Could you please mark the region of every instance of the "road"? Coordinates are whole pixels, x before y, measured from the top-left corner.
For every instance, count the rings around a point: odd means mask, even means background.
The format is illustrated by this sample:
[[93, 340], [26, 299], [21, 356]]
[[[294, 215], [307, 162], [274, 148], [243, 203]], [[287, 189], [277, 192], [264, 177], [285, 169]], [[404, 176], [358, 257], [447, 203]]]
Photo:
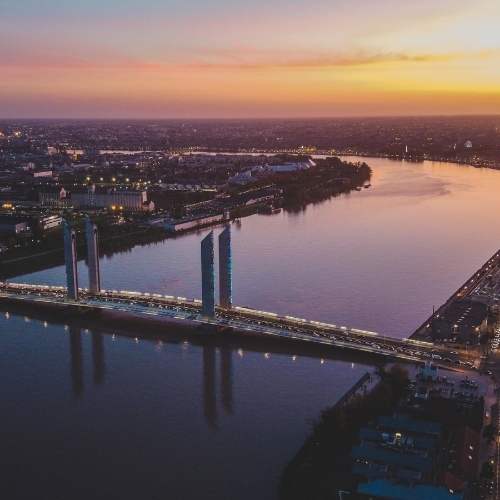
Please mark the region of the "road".
[[80, 298], [77, 303], [67, 298], [65, 287], [0, 282], [0, 296], [8, 299], [43, 304], [54, 304], [62, 306], [108, 310], [139, 316], [154, 317], [158, 319], [185, 321], [195, 324], [208, 325], [222, 329], [231, 329], [242, 334], [247, 334], [286, 338], [291, 340], [304, 341], [370, 353], [392, 359], [398, 359], [411, 362], [433, 361], [438, 366], [457, 369], [477, 369], [469, 354], [429, 343], [408, 339], [399, 339], [383, 336], [373, 332], [290, 316], [281, 316], [275, 313], [238, 306], [234, 306], [230, 309], [217, 308], [215, 317], [206, 317], [201, 314], [201, 300], [132, 291], [104, 290], [98, 294], [91, 294], [85, 289], [80, 289]]

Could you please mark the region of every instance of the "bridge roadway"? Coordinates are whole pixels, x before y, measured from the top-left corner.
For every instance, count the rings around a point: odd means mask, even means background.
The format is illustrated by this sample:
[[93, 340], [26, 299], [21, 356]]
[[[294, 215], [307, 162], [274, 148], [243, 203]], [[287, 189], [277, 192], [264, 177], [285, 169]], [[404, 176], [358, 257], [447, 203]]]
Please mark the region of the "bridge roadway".
[[97, 294], [90, 294], [87, 289], [80, 289], [80, 298], [78, 302], [68, 299], [66, 288], [61, 286], [38, 285], [0, 282], [0, 298], [35, 303], [114, 311], [121, 313], [167, 320], [184, 321], [194, 324], [207, 325], [254, 335], [279, 337], [350, 349], [411, 362], [432, 360], [436, 365], [448, 368], [474, 368], [474, 362], [467, 353], [452, 351], [444, 347], [425, 342], [408, 339], [399, 339], [383, 336], [373, 332], [289, 316], [281, 316], [274, 313], [237, 306], [227, 309], [218, 307], [214, 319], [201, 315], [201, 301], [196, 299], [130, 291], [104, 290]]

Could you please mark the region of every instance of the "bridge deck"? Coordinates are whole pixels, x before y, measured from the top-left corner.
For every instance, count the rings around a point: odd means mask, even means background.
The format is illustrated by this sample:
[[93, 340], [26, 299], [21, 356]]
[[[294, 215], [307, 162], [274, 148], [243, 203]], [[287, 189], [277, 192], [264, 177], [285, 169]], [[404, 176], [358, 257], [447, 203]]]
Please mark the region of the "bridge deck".
[[217, 308], [215, 317], [206, 317], [201, 314], [201, 301], [197, 299], [128, 291], [104, 290], [98, 294], [91, 294], [85, 289], [80, 289], [80, 300], [76, 302], [66, 298], [66, 287], [13, 283], [0, 283], [0, 298], [43, 304], [106, 310], [169, 321], [184, 321], [192, 324], [209, 325], [213, 327], [229, 328], [244, 334], [278, 337], [293, 340], [311, 342], [370, 353], [411, 362], [431, 360], [440, 366], [472, 368], [474, 365], [467, 353], [459, 353], [431, 343], [383, 336], [374, 332], [289, 316], [238, 306], [229, 309]]

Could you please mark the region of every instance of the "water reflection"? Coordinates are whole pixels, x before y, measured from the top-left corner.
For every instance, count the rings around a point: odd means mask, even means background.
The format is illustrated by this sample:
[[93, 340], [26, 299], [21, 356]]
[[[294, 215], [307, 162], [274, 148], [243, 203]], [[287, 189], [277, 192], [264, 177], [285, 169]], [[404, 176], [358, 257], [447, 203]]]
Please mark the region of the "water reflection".
[[98, 385], [103, 383], [105, 374], [105, 362], [104, 355], [103, 334], [96, 332], [92, 332], [92, 348], [93, 370], [93, 378], [94, 384]]
[[[227, 337], [214, 334], [192, 335], [181, 334], [173, 330], [160, 338], [155, 334], [144, 334], [138, 337], [135, 331], [108, 329], [102, 326], [97, 327], [92, 323], [84, 327], [77, 323], [63, 324], [69, 338], [70, 356], [70, 375], [72, 392], [76, 398], [81, 398], [85, 392], [84, 355], [86, 351], [82, 338], [90, 335], [90, 348], [93, 385], [99, 386], [105, 382], [106, 370], [105, 338], [108, 334], [113, 343], [127, 338], [135, 344], [145, 341], [147, 346], [150, 342], [156, 352], [161, 352], [167, 344], [179, 346], [183, 353], [183, 357], [190, 345], [200, 350], [202, 361], [202, 381], [201, 408], [208, 428], [214, 430], [220, 429], [220, 410], [227, 416], [235, 415], [234, 392], [233, 386], [235, 374], [234, 369], [235, 360], [243, 359], [246, 353], [259, 355], [267, 362], [271, 362], [274, 355], [286, 355], [293, 365], [300, 358], [314, 358], [319, 365], [325, 364], [326, 359], [352, 361], [351, 368], [355, 366], [352, 360], [361, 358], [359, 353], [337, 351], [318, 345], [294, 345], [273, 340], [256, 339], [241, 337]], [[40, 322], [44, 329], [48, 329], [55, 324], [47, 318], [47, 314], [40, 312], [23, 317], [24, 322], [31, 322], [32, 318]], [[5, 319], [9, 320], [11, 316], [10, 312], [4, 311]]]
[[[84, 379], [82, 337], [81, 329], [78, 326], [70, 325], [67, 330], [69, 332], [70, 352], [70, 368], [73, 394], [77, 397], [81, 397], [84, 391]], [[105, 361], [103, 333], [92, 332], [92, 352], [93, 374], [93, 381], [95, 385], [99, 385], [104, 382], [105, 374]]]
[[230, 416], [233, 412], [233, 390], [232, 386], [233, 382], [232, 363], [232, 350], [224, 345], [220, 350], [221, 391], [222, 406], [223, 406], [225, 412]]
[[[11, 485], [15, 483], [16, 498], [54, 497], [84, 500], [94, 491], [114, 491], [120, 499], [156, 498], [158, 491], [168, 491], [171, 498], [226, 498], [275, 500], [276, 477], [301, 444], [309, 421], [340, 396], [361, 374], [362, 368], [353, 372], [345, 362], [327, 363], [320, 369], [320, 360], [348, 356], [342, 352], [199, 329], [192, 333], [165, 325], [142, 328], [140, 334], [131, 326], [117, 325], [116, 318], [71, 317], [63, 312], [57, 321], [53, 311], [6, 304], [0, 302], [0, 371], [3, 425], [0, 436], [8, 460], [3, 466]], [[61, 450], [67, 450], [67, 460], [61, 460]], [[26, 482], [25, 471], [30, 472], [30, 481]], [[249, 484], [242, 491], [240, 484]]]
[[216, 361], [215, 360], [216, 353], [214, 347], [210, 345], [203, 345], [203, 401], [204, 415], [207, 422], [210, 427], [215, 428], [217, 427], [217, 410], [216, 399], [215, 376]]
[[70, 326], [69, 329], [70, 353], [71, 375], [73, 392], [76, 397], [81, 397], [84, 389], [83, 366], [83, 362], [82, 345], [80, 328], [74, 326]]

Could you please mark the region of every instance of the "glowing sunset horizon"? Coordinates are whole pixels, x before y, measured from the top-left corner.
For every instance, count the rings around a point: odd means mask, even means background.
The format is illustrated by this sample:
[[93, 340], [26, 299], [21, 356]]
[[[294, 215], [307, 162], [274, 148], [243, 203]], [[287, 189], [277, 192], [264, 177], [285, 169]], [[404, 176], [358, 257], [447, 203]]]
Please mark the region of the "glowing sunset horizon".
[[49, 0], [44, 2], [0, 0], [0, 117], [137, 118], [220, 118], [483, 114], [500, 114], [500, 3], [496, 0], [479, 0], [473, 3], [462, 0], [423, 0], [416, 5], [390, 0], [371, 2], [364, 0], [278, 0], [271, 2], [257, 0], [249, 4], [239, 0], [193, 0], [185, 3], [178, 0], [110, 0], [104, 3], [92, 0], [76, 6], [73, 1]]

